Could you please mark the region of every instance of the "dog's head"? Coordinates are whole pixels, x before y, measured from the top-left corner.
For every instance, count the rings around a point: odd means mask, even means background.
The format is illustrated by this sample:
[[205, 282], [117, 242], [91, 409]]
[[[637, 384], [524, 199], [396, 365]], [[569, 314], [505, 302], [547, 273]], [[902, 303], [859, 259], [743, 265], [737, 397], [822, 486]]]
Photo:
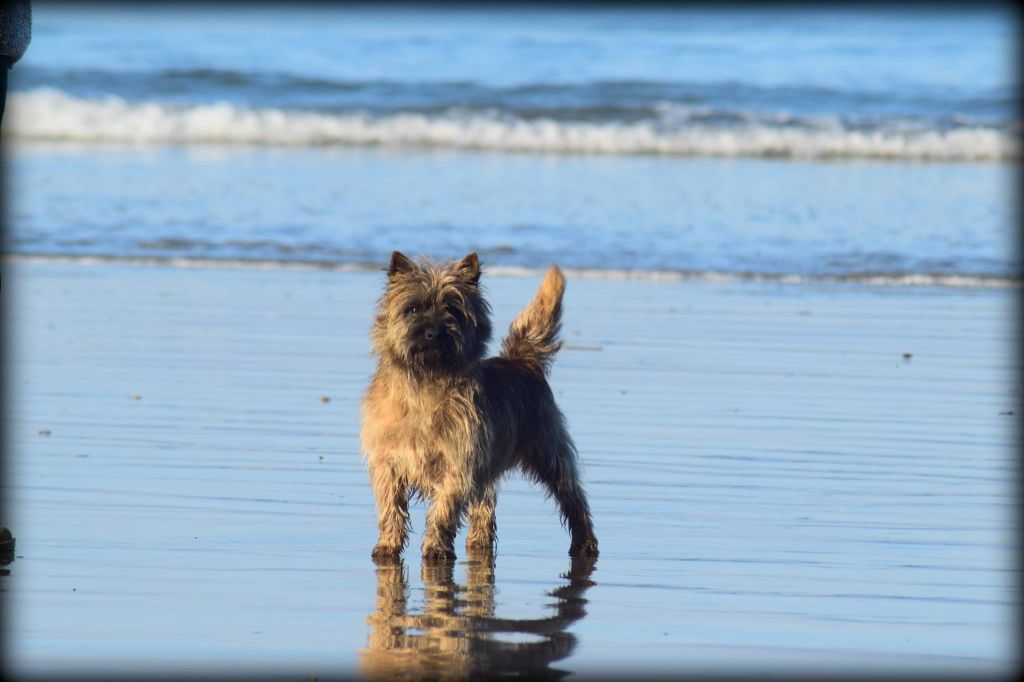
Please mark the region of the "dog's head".
[[424, 260], [415, 263], [396, 250], [392, 255], [385, 290], [380, 299], [371, 337], [375, 352], [400, 367], [418, 373], [456, 372], [478, 361], [484, 354], [491, 335], [490, 308], [482, 296], [479, 284], [481, 272], [477, 255], [473, 252], [458, 262], [439, 264]]

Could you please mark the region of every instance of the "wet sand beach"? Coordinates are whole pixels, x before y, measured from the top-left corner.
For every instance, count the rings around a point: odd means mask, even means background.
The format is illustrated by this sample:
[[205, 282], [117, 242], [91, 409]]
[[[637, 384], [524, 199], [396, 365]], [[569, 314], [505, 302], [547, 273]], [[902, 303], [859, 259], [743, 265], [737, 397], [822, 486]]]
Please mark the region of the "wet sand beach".
[[[1020, 401], [1013, 368], [1014, 290], [823, 283], [612, 281], [569, 276], [561, 351], [550, 379], [581, 454], [602, 553], [596, 563], [571, 562], [553, 502], [521, 477], [506, 481], [498, 502], [498, 551], [493, 561], [466, 555], [460, 533], [454, 567], [422, 567], [417, 553], [425, 505], [414, 505], [412, 545], [400, 565], [374, 566], [375, 513], [358, 441], [358, 404], [373, 368], [366, 334], [384, 275], [378, 272], [58, 263], [15, 258], [3, 261], [8, 362], [4, 422], [7, 520], [17, 539], [17, 557], [4, 578], [6, 664], [18, 676], [105, 672], [275, 674], [296, 680], [388, 672], [413, 679], [427, 670], [462, 673], [498, 670], [595, 678], [621, 671], [677, 675], [714, 673], [1007, 673], [1014, 665], [1014, 483]], [[498, 336], [535, 292], [540, 277], [485, 276]]]

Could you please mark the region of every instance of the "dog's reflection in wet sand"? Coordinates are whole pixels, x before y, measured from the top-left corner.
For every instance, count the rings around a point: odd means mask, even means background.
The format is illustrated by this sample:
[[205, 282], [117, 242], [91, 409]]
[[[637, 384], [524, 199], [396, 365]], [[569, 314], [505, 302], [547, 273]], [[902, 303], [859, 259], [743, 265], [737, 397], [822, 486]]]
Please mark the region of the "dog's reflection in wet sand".
[[398, 558], [377, 564], [378, 587], [375, 613], [368, 617], [370, 632], [367, 647], [360, 652], [361, 673], [370, 679], [460, 679], [518, 673], [549, 679], [561, 678], [569, 673], [551, 668], [550, 664], [568, 656], [576, 645], [576, 636], [566, 631], [568, 626], [586, 615], [584, 593], [593, 583], [590, 579], [596, 560], [592, 558], [573, 558], [568, 572], [562, 575], [567, 582], [548, 593], [555, 599], [553, 615], [532, 619], [508, 619], [494, 616], [494, 558], [488, 553], [468, 557], [466, 585], [456, 583], [453, 578], [454, 564], [450, 562], [424, 563], [422, 569], [425, 605], [423, 614], [410, 613], [408, 609], [409, 589], [405, 564]]

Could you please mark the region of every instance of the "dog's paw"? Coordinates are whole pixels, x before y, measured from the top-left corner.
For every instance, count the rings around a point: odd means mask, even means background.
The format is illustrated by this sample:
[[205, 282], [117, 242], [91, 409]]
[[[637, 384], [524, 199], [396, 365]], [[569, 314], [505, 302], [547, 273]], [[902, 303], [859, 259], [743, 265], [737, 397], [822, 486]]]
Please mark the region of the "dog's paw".
[[397, 546], [377, 544], [372, 551], [371, 556], [375, 562], [386, 562], [393, 561], [399, 558], [401, 554], [401, 548]]
[[439, 546], [429, 546], [422, 549], [422, 557], [424, 561], [433, 562], [450, 562], [456, 560], [456, 555], [453, 550]]
[[597, 557], [599, 553], [597, 539], [592, 537], [582, 542], [573, 544], [570, 548], [569, 555], [573, 557]]
[[492, 553], [494, 548], [494, 542], [489, 538], [467, 538], [465, 546], [468, 552], [481, 553]]

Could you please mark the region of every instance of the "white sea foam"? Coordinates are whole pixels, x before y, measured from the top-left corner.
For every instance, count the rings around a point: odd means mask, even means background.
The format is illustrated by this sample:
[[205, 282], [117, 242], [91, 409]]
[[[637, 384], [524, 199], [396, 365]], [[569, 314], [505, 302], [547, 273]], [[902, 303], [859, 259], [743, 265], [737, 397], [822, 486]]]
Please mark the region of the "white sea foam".
[[[678, 282], [767, 282], [783, 284], [847, 283], [877, 286], [905, 286], [973, 288], [1020, 288], [1020, 278], [994, 275], [948, 274], [940, 273], [871, 273], [815, 274], [735, 272], [708, 270], [660, 270], [609, 268], [584, 268], [562, 267], [567, 276], [576, 278], [620, 281], [627, 280]], [[148, 256], [81, 254], [36, 254], [6, 253], [2, 258], [13, 262], [58, 263], [85, 265], [115, 264], [139, 266], [165, 266], [181, 268], [206, 268], [309, 271], [320, 270], [351, 272], [380, 271], [384, 263], [228, 258], [211, 258], [184, 256]], [[541, 277], [548, 268], [510, 265], [491, 265], [486, 269], [489, 275], [512, 277]]]
[[115, 97], [93, 100], [77, 98], [51, 87], [11, 94], [8, 101], [7, 135], [22, 140], [66, 140], [86, 143], [289, 146], [350, 145], [435, 147], [455, 149], [568, 154], [647, 154], [681, 156], [902, 159], [928, 161], [1009, 161], [1019, 158], [1019, 144], [1012, 133], [981, 127], [940, 130], [852, 130], [843, 128], [783, 127], [759, 124], [731, 127], [690, 124], [669, 127], [658, 121], [608, 123], [518, 119], [475, 113], [427, 115], [412, 113], [377, 115], [361, 113], [338, 114], [238, 107], [227, 103], [187, 106], [153, 102], [131, 103]]

